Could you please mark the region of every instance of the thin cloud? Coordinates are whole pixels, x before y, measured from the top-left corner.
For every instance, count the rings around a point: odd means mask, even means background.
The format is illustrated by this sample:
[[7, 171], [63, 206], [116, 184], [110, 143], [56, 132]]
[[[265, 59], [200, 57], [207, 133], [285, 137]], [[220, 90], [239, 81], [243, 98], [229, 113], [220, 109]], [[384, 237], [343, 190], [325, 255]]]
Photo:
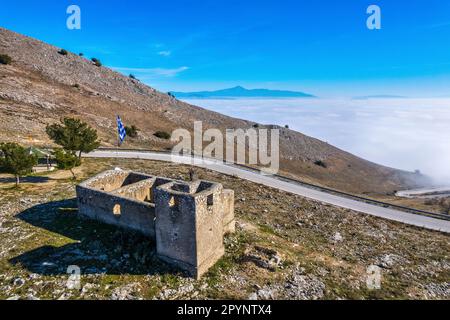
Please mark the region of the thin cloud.
[[178, 75], [178, 74], [183, 72], [189, 69], [189, 67], [183, 66], [183, 67], [172, 69], [158, 68], [152, 69], [150, 70], [158, 75], [169, 77], [173, 77]]
[[168, 77], [166, 78], [174, 77], [185, 71], [189, 70], [189, 67], [185, 66], [181, 66], [183, 67], [175, 68], [134, 68], [116, 67], [112, 67], [112, 69], [116, 70], [116, 71], [128, 73], [129, 72], [135, 73], [142, 76], [147, 78], [156, 77]]
[[158, 52], [158, 55], [166, 57], [169, 57], [172, 53], [173, 52], [166, 50], [168, 51], [162, 51]]
[[443, 22], [441, 23], [432, 24], [427, 26], [426, 27], [426, 28], [431, 29], [437, 29], [441, 28], [448, 27], [450, 26], [450, 22]]

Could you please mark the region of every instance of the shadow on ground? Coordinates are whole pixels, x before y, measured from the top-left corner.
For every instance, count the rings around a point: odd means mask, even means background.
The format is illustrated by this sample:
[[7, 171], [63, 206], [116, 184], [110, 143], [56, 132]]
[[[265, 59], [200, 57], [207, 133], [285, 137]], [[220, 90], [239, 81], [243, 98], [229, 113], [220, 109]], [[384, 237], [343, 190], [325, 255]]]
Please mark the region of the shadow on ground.
[[78, 215], [76, 199], [52, 202], [35, 206], [17, 215], [18, 218], [34, 226], [65, 237], [69, 243], [60, 247], [52, 246], [45, 246], [34, 249], [9, 260], [10, 264], [22, 266], [33, 273], [48, 275], [66, 275], [68, 267], [74, 265], [79, 266], [82, 274], [88, 274], [135, 275], [176, 274], [183, 275], [180, 271], [161, 261], [155, 255], [155, 245], [153, 241], [138, 233], [132, 232], [82, 217]]
[[[20, 182], [23, 183], [34, 183], [38, 184], [39, 183], [43, 183], [53, 180], [48, 177], [42, 176], [27, 176], [29, 177], [24, 177], [20, 178]], [[0, 177], [0, 183], [14, 183], [16, 182], [16, 178], [14, 177]]]

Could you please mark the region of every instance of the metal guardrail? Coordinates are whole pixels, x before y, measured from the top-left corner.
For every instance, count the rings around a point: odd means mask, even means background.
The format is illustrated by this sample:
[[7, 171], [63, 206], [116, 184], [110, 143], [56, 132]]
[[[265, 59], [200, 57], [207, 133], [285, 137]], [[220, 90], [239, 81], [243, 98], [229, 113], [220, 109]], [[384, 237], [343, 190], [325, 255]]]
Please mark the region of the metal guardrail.
[[[341, 196], [358, 201], [387, 208], [397, 209], [402, 211], [429, 217], [450, 221], [450, 215], [441, 214], [413, 208], [393, 204], [359, 196], [341, 191], [326, 187], [321, 186], [291, 178], [277, 174], [271, 176], [280, 180], [297, 184], [306, 187], [331, 194]], [[102, 147], [96, 150], [100, 151], [121, 152], [141, 152], [167, 154], [171, 154], [170, 151], [157, 150], [139, 149], [110, 148]], [[245, 165], [235, 163], [231, 164], [225, 161], [222, 161], [224, 164], [241, 168], [257, 173], [261, 171], [256, 168]], [[209, 159], [215, 161], [221, 161], [213, 158], [197, 157], [193, 154], [191, 154], [192, 158], [205, 159]]]

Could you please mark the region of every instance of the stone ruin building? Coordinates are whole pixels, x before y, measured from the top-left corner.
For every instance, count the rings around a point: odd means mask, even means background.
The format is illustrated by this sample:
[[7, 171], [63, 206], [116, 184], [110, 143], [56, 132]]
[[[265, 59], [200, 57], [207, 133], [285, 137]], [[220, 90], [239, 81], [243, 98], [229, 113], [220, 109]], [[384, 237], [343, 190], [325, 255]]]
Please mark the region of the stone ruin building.
[[159, 258], [184, 270], [197, 279], [219, 260], [224, 253], [224, 234], [235, 232], [234, 207], [234, 191], [223, 189], [222, 184], [200, 180], [192, 182], [186, 182], [128, 171], [111, 170], [102, 173], [78, 185], [76, 189], [79, 209], [79, 213], [93, 219], [121, 227], [136, 230], [153, 239], [156, 243], [156, 253]]

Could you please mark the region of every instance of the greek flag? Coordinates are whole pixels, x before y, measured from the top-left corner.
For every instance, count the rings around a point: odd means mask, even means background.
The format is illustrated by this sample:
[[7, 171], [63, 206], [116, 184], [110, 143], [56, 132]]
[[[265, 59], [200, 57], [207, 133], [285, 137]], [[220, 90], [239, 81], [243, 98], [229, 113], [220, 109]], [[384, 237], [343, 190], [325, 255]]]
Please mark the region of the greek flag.
[[126, 131], [124, 126], [121, 120], [120, 116], [117, 116], [118, 133], [119, 139], [119, 145], [122, 144], [126, 136]]

